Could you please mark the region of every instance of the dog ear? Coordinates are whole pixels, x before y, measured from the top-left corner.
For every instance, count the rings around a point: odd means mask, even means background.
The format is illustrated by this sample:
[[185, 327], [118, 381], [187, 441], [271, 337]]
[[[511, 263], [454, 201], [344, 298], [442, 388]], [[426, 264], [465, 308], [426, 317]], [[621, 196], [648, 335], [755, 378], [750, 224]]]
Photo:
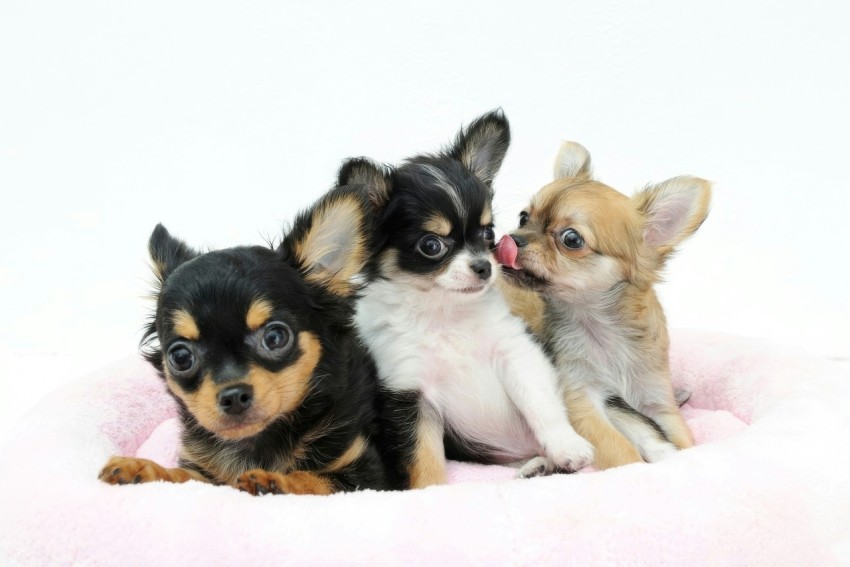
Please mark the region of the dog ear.
[[180, 265], [200, 254], [192, 249], [182, 241], [173, 237], [162, 224], [157, 224], [149, 240], [148, 249], [153, 265], [153, 270], [160, 284], [164, 283], [168, 276]]
[[711, 195], [711, 182], [695, 177], [679, 176], [655, 185], [648, 186], [632, 198], [636, 208], [645, 215], [644, 238], [647, 245], [665, 253], [670, 251], [683, 240], [693, 234], [700, 226], [708, 215]]
[[338, 186], [355, 185], [364, 185], [367, 189], [369, 198], [375, 210], [383, 209], [388, 202], [392, 186], [392, 170], [365, 157], [347, 159], [341, 167], [338, 174]]
[[309, 210], [300, 214], [296, 219], [292, 229], [281, 244], [281, 249], [304, 274], [307, 281], [321, 286], [331, 293], [346, 297], [358, 290], [358, 278], [368, 262], [372, 206], [367, 195], [357, 187], [344, 186], [332, 189]]
[[491, 185], [502, 164], [510, 142], [510, 133], [509, 124], [501, 109], [497, 109], [481, 116], [475, 120], [466, 128], [459, 132], [455, 141], [448, 154], [452, 157], [462, 162], [469, 170], [486, 184]]
[[555, 180], [566, 178], [585, 178], [590, 179], [592, 176], [592, 166], [589, 152], [581, 145], [575, 142], [566, 141], [561, 146], [556, 157], [553, 170]]

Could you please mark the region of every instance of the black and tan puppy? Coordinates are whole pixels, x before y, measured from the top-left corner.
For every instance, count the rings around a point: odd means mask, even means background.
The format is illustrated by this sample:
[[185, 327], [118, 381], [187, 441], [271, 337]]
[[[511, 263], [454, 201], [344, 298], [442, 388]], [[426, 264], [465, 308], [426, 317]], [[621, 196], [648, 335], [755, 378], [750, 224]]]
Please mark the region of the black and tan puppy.
[[376, 428], [376, 371], [374, 362], [353, 333], [351, 321], [357, 276], [366, 262], [370, 225], [369, 207], [360, 190], [343, 187], [332, 190], [309, 211], [299, 216], [279, 247], [239, 247], [200, 254], [170, 235], [161, 224], [154, 229], [149, 246], [159, 284], [156, 313], [146, 333], [147, 358], [161, 373], [179, 408], [183, 429], [179, 468], [166, 468], [147, 460], [130, 457], [112, 457], [100, 473], [101, 480], [115, 485], [160, 480], [178, 482], [193, 480], [232, 485], [251, 493], [323, 494], [364, 488], [383, 489], [396, 487], [386, 474], [387, 469], [376, 447], [380, 433]]

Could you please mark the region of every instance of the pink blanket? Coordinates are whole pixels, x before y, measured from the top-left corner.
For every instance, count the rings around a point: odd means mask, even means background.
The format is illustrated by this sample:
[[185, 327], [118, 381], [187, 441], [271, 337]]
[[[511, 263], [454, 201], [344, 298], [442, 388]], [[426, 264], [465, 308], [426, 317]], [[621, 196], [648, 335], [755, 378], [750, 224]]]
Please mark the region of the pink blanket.
[[829, 565], [850, 563], [850, 453], [846, 436], [850, 428], [850, 377], [836, 365], [757, 341], [696, 332], [673, 333], [672, 368], [675, 383], [694, 392], [684, 410], [699, 445], [660, 463], [527, 480], [513, 480], [512, 468], [451, 463], [451, 485], [398, 493], [363, 492], [328, 496], [250, 496], [232, 489], [196, 483], [108, 486], [95, 479], [109, 454], [138, 455], [173, 464], [178, 434], [173, 405], [152, 370], [138, 358], [100, 371], [54, 394], [4, 436], [0, 485], [0, 565], [306, 564], [310, 565], [611, 564], [660, 565]]

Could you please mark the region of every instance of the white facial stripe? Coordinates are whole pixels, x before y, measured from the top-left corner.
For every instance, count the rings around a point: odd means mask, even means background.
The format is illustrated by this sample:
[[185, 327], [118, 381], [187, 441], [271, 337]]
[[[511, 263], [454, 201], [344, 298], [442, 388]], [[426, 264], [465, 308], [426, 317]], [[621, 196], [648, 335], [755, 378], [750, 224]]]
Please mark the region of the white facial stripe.
[[465, 218], [466, 212], [463, 202], [457, 190], [450, 182], [443, 172], [433, 165], [427, 164], [417, 164], [416, 167], [423, 173], [432, 178], [436, 187], [445, 192], [450, 198], [460, 218]]
[[[451, 261], [445, 271], [434, 280], [439, 287], [448, 290], [465, 290], [479, 288], [483, 290], [489, 286], [498, 274], [498, 270], [494, 259], [491, 254], [473, 254], [465, 250], [456, 255]], [[477, 260], [485, 260], [490, 263], [491, 275], [487, 280], [483, 280], [472, 270], [471, 263]]]

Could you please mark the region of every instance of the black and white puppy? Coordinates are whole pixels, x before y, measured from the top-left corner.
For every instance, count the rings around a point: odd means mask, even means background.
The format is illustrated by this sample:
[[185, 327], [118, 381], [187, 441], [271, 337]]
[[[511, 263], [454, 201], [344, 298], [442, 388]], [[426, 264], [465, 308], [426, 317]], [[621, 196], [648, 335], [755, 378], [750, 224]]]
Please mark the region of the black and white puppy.
[[533, 476], [557, 470], [571, 472], [592, 462], [594, 448], [571, 428], [560, 394], [555, 370], [522, 321], [513, 315], [495, 282], [500, 272], [493, 256], [492, 182], [500, 167], [509, 144], [509, 125], [501, 110], [480, 117], [459, 133], [453, 145], [439, 154], [415, 156], [396, 168], [382, 167], [362, 157], [344, 163], [338, 180], [342, 184], [366, 184], [378, 217], [373, 251], [376, 280], [367, 286], [357, 306], [355, 319], [359, 332], [378, 363], [379, 378], [389, 400], [383, 413], [389, 438], [399, 440], [393, 448], [411, 487], [421, 487], [446, 482], [445, 456], [489, 462], [512, 463], [527, 461], [519, 470], [519, 476]]

